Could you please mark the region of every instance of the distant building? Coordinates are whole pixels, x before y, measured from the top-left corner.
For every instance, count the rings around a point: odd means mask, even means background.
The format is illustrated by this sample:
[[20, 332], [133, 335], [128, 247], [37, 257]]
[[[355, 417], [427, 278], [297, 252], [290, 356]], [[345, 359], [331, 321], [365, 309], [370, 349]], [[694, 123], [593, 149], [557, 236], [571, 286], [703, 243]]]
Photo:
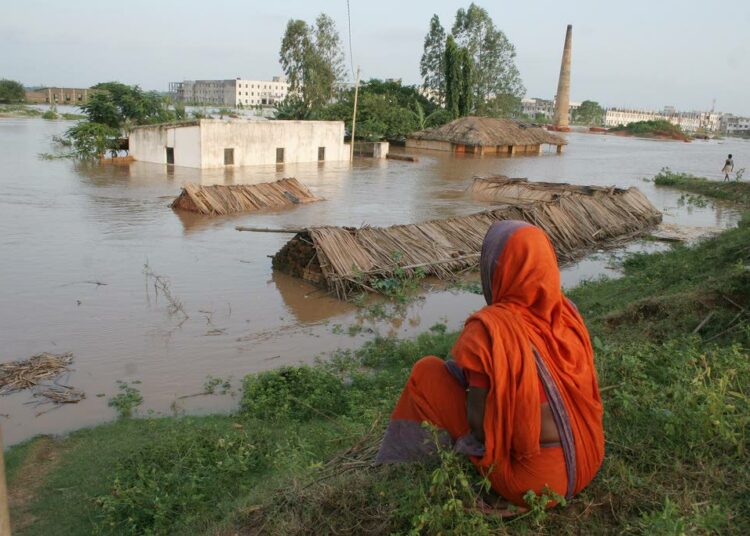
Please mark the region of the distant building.
[[284, 77], [273, 77], [273, 80], [248, 80], [239, 78], [231, 80], [188, 80], [170, 83], [169, 91], [175, 101], [187, 104], [202, 104], [237, 107], [242, 106], [274, 106], [285, 99], [289, 91], [289, 84]]
[[[554, 114], [555, 104], [555, 100], [544, 99], [540, 98], [523, 98], [521, 101], [522, 113], [534, 119], [538, 113], [544, 115], [547, 120], [551, 121]], [[573, 111], [580, 107], [580, 103], [570, 102], [569, 105], [569, 120], [572, 121], [572, 115]]]
[[87, 102], [90, 92], [95, 91], [88, 88], [72, 88], [50, 87], [27, 90], [25, 95], [26, 102], [36, 104], [42, 104], [77, 105]]
[[746, 137], [750, 136], [750, 118], [736, 116], [729, 114], [727, 114], [722, 117], [721, 124], [721, 131], [730, 136], [741, 136]]
[[229, 166], [238, 166], [314, 162], [340, 161], [349, 159], [349, 152], [344, 143], [344, 124], [340, 121], [262, 121], [203, 119], [185, 123], [138, 126], [132, 129], [129, 136], [129, 154], [138, 161], [197, 168], [217, 168]]
[[710, 132], [718, 131], [720, 127], [721, 114], [714, 112], [702, 112], [698, 111], [680, 112], [671, 106], [667, 106], [661, 111], [654, 111], [618, 108], [610, 108], [605, 111], [604, 123], [605, 127], [625, 126], [631, 123], [643, 121], [664, 120], [682, 128], [685, 132], [695, 132], [700, 130]]

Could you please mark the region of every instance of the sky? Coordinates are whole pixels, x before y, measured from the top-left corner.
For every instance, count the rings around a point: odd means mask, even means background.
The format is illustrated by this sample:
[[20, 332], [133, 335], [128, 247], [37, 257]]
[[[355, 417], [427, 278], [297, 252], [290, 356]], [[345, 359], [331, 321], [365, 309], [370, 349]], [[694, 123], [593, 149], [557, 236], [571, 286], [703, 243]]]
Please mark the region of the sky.
[[[321, 11], [330, 15], [337, 24], [349, 63], [347, 0], [240, 0], [131, 0], [122, 3], [105, 0], [79, 0], [57, 1], [25, 0], [0, 7], [0, 78], [16, 79], [27, 85], [82, 87], [103, 81], [116, 80], [166, 92], [169, 82], [190, 79], [267, 79], [282, 72], [278, 60], [279, 45], [288, 19], [297, 18], [312, 21]], [[566, 25], [573, 24], [572, 101], [595, 100], [606, 106], [660, 109], [667, 104], [682, 110], [709, 110], [716, 99], [715, 110], [750, 116], [750, 0], [694, 1], [653, 0], [605, 1], [599, 0], [514, 2], [481, 0], [476, 3], [488, 10], [496, 24], [516, 47], [518, 66], [529, 97], [552, 98], [555, 94]], [[419, 60], [431, 16], [436, 13], [449, 31], [457, 9], [470, 5], [468, 1], [438, 0], [385, 0], [375, 1], [350, 0], [353, 62], [361, 67], [362, 78], [400, 78], [406, 84], [420, 83]]]

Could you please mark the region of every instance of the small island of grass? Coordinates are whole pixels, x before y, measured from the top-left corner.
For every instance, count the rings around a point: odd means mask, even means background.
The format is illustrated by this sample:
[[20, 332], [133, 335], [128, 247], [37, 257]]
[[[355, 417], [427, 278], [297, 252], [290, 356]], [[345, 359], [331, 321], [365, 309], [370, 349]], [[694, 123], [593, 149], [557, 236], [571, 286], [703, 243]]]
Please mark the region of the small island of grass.
[[690, 141], [690, 137], [678, 126], [673, 124], [666, 120], [660, 119], [656, 120], [640, 121], [614, 127], [610, 128], [609, 132], [619, 135], [651, 138], [660, 139], [669, 139], [683, 141]]

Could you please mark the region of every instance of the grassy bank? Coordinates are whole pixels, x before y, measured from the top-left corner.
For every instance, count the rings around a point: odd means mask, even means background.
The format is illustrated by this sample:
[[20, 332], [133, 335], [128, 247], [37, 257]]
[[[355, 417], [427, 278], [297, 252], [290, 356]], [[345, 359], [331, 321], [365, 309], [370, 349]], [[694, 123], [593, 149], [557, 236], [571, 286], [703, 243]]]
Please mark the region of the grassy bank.
[[379, 534], [400, 533], [423, 534], [750, 534], [750, 468], [747, 463], [750, 428], [750, 317], [750, 218], [736, 228], [693, 248], [679, 246], [668, 252], [630, 257], [624, 264], [624, 278], [584, 283], [571, 293], [592, 331], [604, 404], [608, 455], [596, 480], [569, 504], [546, 513], [540, 509], [506, 522], [463, 507], [473, 502], [480, 482], [462, 460], [446, 452], [439, 467], [369, 468], [367, 463], [412, 364], [425, 354], [446, 357], [456, 336], [440, 324], [413, 340], [376, 339], [354, 352], [339, 352], [317, 366], [287, 368], [246, 377], [240, 409], [234, 415], [153, 419], [128, 419], [73, 433], [62, 439], [42, 437], [11, 448], [6, 454], [17, 534]]
[[676, 188], [680, 190], [713, 198], [739, 203], [745, 205], [750, 205], [750, 183], [737, 180], [728, 181], [710, 180], [684, 173], [675, 172], [667, 168], [663, 168], [654, 178], [654, 183], [659, 186], [664, 186]]
[[690, 141], [689, 137], [680, 127], [665, 120], [649, 120], [635, 122], [610, 128], [609, 132], [618, 133], [624, 135], [653, 138], [666, 139], [672, 139], [682, 141]]

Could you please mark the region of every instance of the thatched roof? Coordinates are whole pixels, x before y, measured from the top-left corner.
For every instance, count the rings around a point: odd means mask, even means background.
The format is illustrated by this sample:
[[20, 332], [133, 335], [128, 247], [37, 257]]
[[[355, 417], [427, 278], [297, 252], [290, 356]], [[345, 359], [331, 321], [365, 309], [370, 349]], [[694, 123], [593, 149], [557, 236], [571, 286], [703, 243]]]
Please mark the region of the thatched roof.
[[564, 138], [531, 124], [507, 119], [470, 116], [459, 118], [440, 127], [420, 131], [410, 134], [407, 138], [430, 141], [443, 141], [458, 144], [477, 146], [509, 146], [546, 144], [557, 145], [563, 145], [567, 143]]
[[307, 187], [299, 182], [294, 178], [285, 178], [274, 182], [245, 185], [222, 185], [202, 186], [189, 183], [184, 186], [181, 193], [171, 205], [172, 208], [185, 210], [210, 215], [224, 215], [232, 213], [253, 211], [265, 208], [282, 208], [321, 200], [311, 193]]
[[[352, 290], [372, 287], [372, 280], [392, 277], [396, 270], [409, 274], [419, 268], [429, 275], [446, 278], [477, 265], [484, 235], [494, 221], [510, 219], [525, 220], [545, 230], [554, 243], [560, 262], [569, 262], [592, 250], [625, 241], [645, 232], [661, 221], [661, 215], [639, 190], [593, 189], [598, 194], [590, 196], [578, 187], [570, 187], [570, 194], [557, 195], [548, 201], [522, 196], [522, 184], [531, 185], [529, 192], [537, 191], [535, 183], [516, 182], [513, 187], [520, 187], [512, 204], [472, 215], [383, 228], [377, 227], [348, 228], [331, 226], [310, 228], [298, 233], [273, 258], [274, 268], [336, 291], [338, 296], [345, 299]], [[557, 192], [564, 191], [567, 185], [554, 185]]]

